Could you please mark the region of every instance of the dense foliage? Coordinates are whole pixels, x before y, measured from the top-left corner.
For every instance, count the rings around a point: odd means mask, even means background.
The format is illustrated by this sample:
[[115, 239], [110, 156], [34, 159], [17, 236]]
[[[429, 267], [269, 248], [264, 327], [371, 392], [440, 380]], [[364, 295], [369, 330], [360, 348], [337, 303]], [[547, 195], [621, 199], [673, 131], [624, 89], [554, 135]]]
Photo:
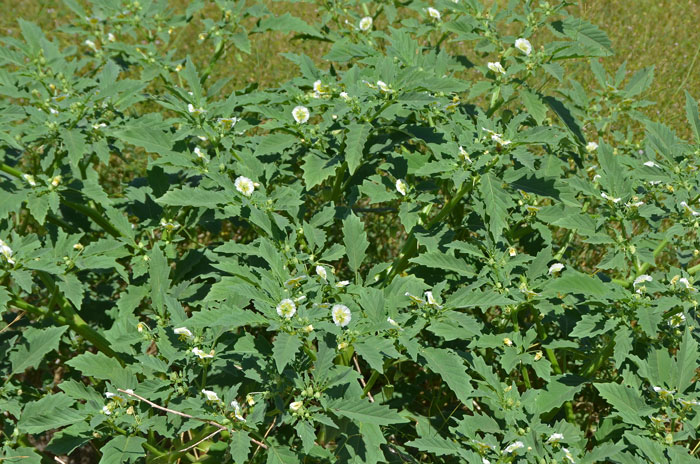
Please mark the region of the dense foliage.
[[[315, 14], [275, 14], [264, 4], [230, 0], [194, 1], [185, 12], [173, 11], [165, 0], [92, 0], [89, 6], [66, 0], [73, 22], [50, 34], [20, 18], [21, 38], [4, 37], [0, 55], [0, 296], [1, 450], [3, 462], [101, 462], [369, 463], [386, 462], [464, 463], [695, 462], [699, 441], [697, 294], [699, 204], [700, 122], [697, 103], [687, 94], [687, 116], [697, 140], [683, 141], [663, 124], [647, 120], [636, 110], [651, 103], [639, 99], [653, 78], [651, 68], [627, 77], [624, 66], [611, 75], [602, 64], [613, 51], [604, 31], [570, 14], [565, 3], [515, 1], [486, 8], [476, 0], [317, 2]], [[322, 58], [287, 52], [278, 65], [299, 67], [298, 77], [275, 88], [230, 88], [221, 57], [240, 54], [239, 66], [253, 66], [251, 38], [282, 33], [324, 50]], [[587, 59], [600, 87], [583, 89], [565, 62]], [[180, 31], [199, 27], [193, 44]], [[184, 57], [181, 45], [198, 52]]]

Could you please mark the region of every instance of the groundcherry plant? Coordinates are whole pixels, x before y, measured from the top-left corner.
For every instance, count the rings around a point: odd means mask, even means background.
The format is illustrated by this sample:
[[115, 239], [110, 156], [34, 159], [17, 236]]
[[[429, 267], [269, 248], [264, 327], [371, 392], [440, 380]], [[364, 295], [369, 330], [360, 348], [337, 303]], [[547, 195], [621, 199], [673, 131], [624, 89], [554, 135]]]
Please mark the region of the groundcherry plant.
[[[274, 13], [263, 3], [222, 0], [189, 2], [184, 10], [163, 0], [64, 0], [64, 24], [48, 33], [26, 18], [0, 48], [0, 402], [0, 458], [3, 462], [222, 463], [684, 463], [700, 462], [697, 313], [700, 263], [700, 118], [696, 101], [686, 93], [687, 120], [695, 139], [682, 141], [671, 129], [639, 112], [654, 70], [607, 70], [605, 58], [613, 53], [606, 34], [560, 2], [439, 0], [317, 2], [309, 12]], [[278, 65], [296, 69], [295, 77], [270, 88], [231, 85], [229, 78], [258, 60], [249, 55], [266, 35], [293, 38]], [[599, 86], [584, 89], [572, 70], [589, 66]], [[324, 50], [311, 58], [303, 50]]]

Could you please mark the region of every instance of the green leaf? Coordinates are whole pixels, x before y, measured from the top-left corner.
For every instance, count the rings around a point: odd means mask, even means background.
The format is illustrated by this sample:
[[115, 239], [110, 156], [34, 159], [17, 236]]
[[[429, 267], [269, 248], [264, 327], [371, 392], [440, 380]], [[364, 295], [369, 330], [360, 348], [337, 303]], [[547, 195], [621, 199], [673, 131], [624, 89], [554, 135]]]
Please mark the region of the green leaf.
[[692, 385], [698, 366], [698, 342], [691, 334], [687, 326], [686, 326], [681, 345], [677, 353], [676, 370], [674, 377], [675, 385], [680, 393], [684, 392]]
[[83, 376], [90, 376], [98, 379], [109, 380], [113, 383], [116, 388], [135, 388], [137, 383], [136, 377], [129, 368], [122, 367], [117, 359], [111, 358], [100, 352], [96, 354], [87, 352], [77, 356], [66, 362], [66, 364], [82, 372]]
[[436, 269], [455, 272], [460, 275], [468, 277], [475, 275], [471, 268], [464, 259], [458, 258], [450, 254], [443, 253], [438, 251], [421, 253], [418, 257], [410, 259], [409, 261], [420, 265]]
[[169, 277], [170, 271], [170, 267], [164, 254], [158, 246], [154, 246], [149, 255], [149, 269], [151, 290], [150, 294], [153, 305], [159, 314], [163, 314], [165, 297], [170, 286], [170, 281]]
[[68, 156], [70, 164], [74, 171], [78, 169], [78, 164], [82, 159], [87, 149], [84, 137], [80, 131], [76, 129], [67, 130], [67, 129], [62, 131], [62, 136]]
[[507, 296], [493, 291], [488, 291], [474, 290], [467, 288], [462, 288], [450, 296], [446, 302], [447, 306], [455, 308], [477, 308], [487, 309], [496, 306], [502, 306], [515, 303], [515, 301]]
[[551, 280], [545, 286], [546, 292], [550, 294], [554, 293], [571, 294], [579, 294], [603, 298], [610, 295], [610, 289], [600, 279], [572, 270], [568, 270], [559, 278]]
[[132, 436], [117, 435], [99, 450], [103, 454], [98, 464], [120, 464], [130, 462], [134, 462], [139, 458], [145, 456], [145, 452], [142, 445], [148, 441], [144, 438]]
[[299, 348], [301, 347], [302, 341], [297, 336], [284, 332], [279, 332], [273, 343], [273, 355], [278, 372], [281, 373], [288, 364], [293, 361]]
[[72, 408], [75, 400], [62, 393], [45, 396], [37, 401], [27, 403], [23, 409], [18, 426], [23, 431], [27, 433], [36, 434], [49, 430], [58, 428], [84, 419], [84, 414]]
[[546, 118], [547, 108], [540, 96], [532, 92], [525, 90], [521, 90], [520, 95], [527, 111], [530, 113], [537, 123], [538, 125], [543, 123], [541, 122]]
[[473, 390], [470, 383], [471, 378], [467, 373], [462, 358], [449, 349], [426, 348], [421, 354], [426, 359], [428, 368], [432, 371], [440, 375], [445, 382], [456, 395], [459, 400], [466, 405], [471, 405], [471, 400], [470, 396]]
[[141, 128], [132, 127], [122, 130], [112, 131], [111, 135], [125, 142], [145, 149], [146, 151], [164, 156], [172, 155], [172, 140], [171, 136], [156, 128]]
[[77, 277], [73, 274], [67, 274], [59, 277], [61, 278], [56, 283], [61, 291], [66, 297], [77, 309], [81, 309], [84, 293], [84, 289], [83, 285]]
[[421, 437], [405, 443], [406, 446], [410, 446], [416, 448], [421, 451], [427, 452], [437, 456], [451, 455], [452, 456], [461, 456], [462, 446], [452, 441], [436, 435], [433, 435], [428, 437]]
[[58, 348], [59, 342], [61, 337], [68, 327], [64, 326], [61, 327], [51, 327], [43, 329], [39, 329], [32, 327], [28, 327], [23, 334], [28, 346], [22, 345], [10, 354], [9, 359], [12, 364], [12, 374], [20, 373], [30, 367], [34, 368], [38, 366], [46, 354]]
[[347, 217], [343, 223], [343, 240], [346, 248], [346, 252], [348, 259], [348, 264], [353, 273], [357, 271], [365, 258], [367, 249], [369, 245], [363, 223], [354, 213]]
[[492, 174], [487, 173], [481, 177], [480, 190], [484, 204], [486, 207], [485, 211], [488, 217], [489, 230], [495, 239], [501, 238], [502, 230], [506, 227], [508, 214], [508, 208], [512, 205], [512, 201], [509, 195], [501, 186], [501, 182], [495, 178]]
[[371, 403], [365, 400], [356, 400], [339, 399], [329, 403], [329, 409], [338, 416], [346, 417], [350, 419], [365, 423], [379, 425], [387, 425], [407, 422], [408, 420], [402, 417], [395, 411], [384, 405], [381, 405], [375, 402]]
[[191, 206], [215, 209], [217, 204], [224, 204], [232, 201], [232, 197], [221, 191], [215, 191], [205, 190], [201, 188], [184, 187], [169, 191], [155, 201], [160, 204], [175, 206]]
[[353, 174], [360, 165], [362, 161], [364, 147], [371, 131], [372, 126], [369, 124], [363, 124], [353, 123], [348, 126], [348, 130], [345, 141], [345, 159], [348, 165], [350, 174]]
[[547, 413], [553, 409], [561, 407], [566, 401], [570, 401], [583, 387], [587, 383], [586, 379], [570, 374], [559, 376], [553, 376], [547, 385], [546, 389], [539, 394], [535, 401], [535, 405], [539, 414], [543, 414]]
[[236, 464], [243, 464], [248, 462], [248, 457], [250, 453], [251, 443], [250, 438], [247, 432], [243, 430], [237, 430], [232, 432], [229, 444], [229, 449], [233, 459]]
[[642, 418], [655, 411], [655, 409], [647, 405], [636, 390], [629, 386], [622, 385], [615, 383], [593, 384], [604, 399], [615, 408], [624, 422], [641, 427], [645, 427], [645, 422]]
[[686, 103], [685, 107], [686, 111], [687, 118], [693, 130], [695, 137], [697, 143], [700, 143], [700, 115], [698, 111], [698, 104], [696, 100], [691, 96], [689, 92], [685, 91]]

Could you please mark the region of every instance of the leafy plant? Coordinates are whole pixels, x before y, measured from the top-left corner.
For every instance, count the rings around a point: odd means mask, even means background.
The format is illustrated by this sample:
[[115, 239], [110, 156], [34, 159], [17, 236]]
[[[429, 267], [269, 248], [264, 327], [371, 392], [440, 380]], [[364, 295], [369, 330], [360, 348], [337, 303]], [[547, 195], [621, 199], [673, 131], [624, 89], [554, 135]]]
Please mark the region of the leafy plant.
[[[687, 117], [697, 139], [683, 141], [663, 124], [645, 119], [637, 109], [651, 103], [638, 99], [653, 79], [649, 68], [627, 79], [624, 65], [611, 76], [599, 62], [613, 51], [601, 29], [570, 14], [565, 3], [513, 2], [487, 7], [476, 1], [318, 3], [315, 18], [273, 13], [266, 5], [224, 0], [192, 2], [183, 13], [170, 8], [167, 1], [93, 1], [87, 6], [65, 0], [74, 17], [55, 40], [30, 21], [19, 19], [22, 38], [4, 37], [0, 60], [2, 191], [0, 233], [0, 302], [5, 326], [0, 333], [3, 459], [41, 462], [55, 456], [84, 456], [97, 462], [432, 462], [436, 463], [577, 462], [697, 462], [699, 409], [697, 311], [700, 127], [697, 102], [687, 94]], [[300, 73], [276, 88], [227, 88], [227, 79], [215, 80], [223, 56], [251, 54], [251, 36], [282, 32], [298, 42], [323, 44], [328, 52], [315, 60], [300, 52], [283, 55]], [[567, 70], [565, 61], [588, 59], [601, 89], [585, 89]], [[179, 51], [186, 30], [197, 27], [197, 55]], [[644, 126], [644, 135], [629, 129], [631, 121]]]

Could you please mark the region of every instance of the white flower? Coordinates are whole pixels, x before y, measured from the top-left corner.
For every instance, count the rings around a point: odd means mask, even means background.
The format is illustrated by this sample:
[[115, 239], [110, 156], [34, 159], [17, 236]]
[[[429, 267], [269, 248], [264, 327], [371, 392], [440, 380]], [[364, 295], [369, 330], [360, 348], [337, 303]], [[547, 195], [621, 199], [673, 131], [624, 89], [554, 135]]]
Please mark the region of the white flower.
[[296, 286], [302, 281], [306, 279], [308, 277], [305, 275], [298, 275], [300, 276], [293, 277], [287, 280], [284, 284], [287, 287], [292, 287]]
[[253, 406], [255, 403], [255, 401], [252, 395], [250, 394], [249, 393], [246, 397], [246, 402], [249, 406]]
[[198, 115], [202, 114], [206, 112], [202, 107], [197, 108], [196, 109], [192, 103], [188, 104], [188, 112], [192, 114]]
[[137, 325], [137, 331], [138, 333], [142, 333], [146, 328], [147, 327], [143, 322], [139, 322]]
[[373, 22], [372, 18], [368, 16], [366, 16], [361, 19], [359, 23], [359, 29], [362, 31], [367, 31], [371, 29]]
[[568, 449], [563, 447], [562, 446], [562, 450], [565, 454], [566, 459], [567, 458], [571, 464], [575, 464], [575, 461], [572, 455]]
[[591, 153], [597, 150], [599, 146], [598, 145], [596, 142], [590, 141], [586, 146], [586, 150], [590, 153]]
[[700, 401], [696, 400], [690, 400], [678, 399], [679, 402], [685, 407], [696, 406], [700, 406]]
[[653, 391], [657, 393], [661, 399], [665, 399], [672, 396], [675, 392], [675, 390], [668, 390], [661, 387], [656, 386], [652, 386]]
[[108, 126], [107, 125], [106, 123], [100, 123], [98, 124], [93, 124], [92, 126], [93, 130], [99, 131], [101, 129]]
[[644, 205], [645, 204], [643, 201], [639, 201], [633, 203], [629, 202], [624, 205], [630, 208], [637, 208]]
[[437, 307], [437, 308], [441, 308], [442, 306], [438, 304], [434, 297], [432, 293], [432, 291], [426, 291], [425, 294], [426, 300], [429, 305]]
[[102, 413], [106, 415], [111, 415], [112, 413], [108, 406], [103, 406], [102, 409]]
[[97, 48], [95, 43], [91, 40], [85, 40], [84, 44], [90, 48], [94, 51], [97, 51]]
[[343, 91], [344, 92], [340, 92], [339, 96], [345, 100], [349, 100], [350, 98], [347, 92]]
[[336, 325], [340, 327], [344, 327], [348, 325], [351, 319], [351, 313], [350, 309], [346, 306], [341, 304], [337, 304], [332, 307], [331, 313], [333, 321]]
[[62, 180], [62, 178], [59, 174], [58, 176], [53, 177], [51, 181], [51, 185], [54, 187], [58, 187]]
[[[234, 410], [234, 414], [235, 418], [243, 422], [245, 422], [246, 421], [241, 412], [241, 407], [239, 403], [235, 400], [231, 401], [231, 406]], [[249, 396], [249, 397], [252, 401], [252, 397]], [[254, 400], [253, 403], [254, 405]]]
[[192, 332], [188, 329], [184, 327], [178, 327], [180, 328], [176, 328], [172, 331], [177, 335], [179, 335], [181, 340], [186, 341], [190, 341], [194, 339]]
[[108, 41], [113, 42], [117, 39], [116, 38], [114, 34], [110, 32], [107, 36], [108, 40]]
[[651, 276], [644, 274], [642, 274], [635, 279], [633, 283], [633, 287], [637, 287], [636, 286], [645, 282], [650, 282], [654, 280]]
[[484, 458], [482, 458], [482, 464], [491, 464], [491, 463], [488, 459]]
[[310, 115], [309, 109], [304, 106], [297, 106], [292, 110], [292, 114], [296, 122], [300, 124], [306, 123], [309, 119]]
[[504, 345], [509, 346], [509, 347], [513, 345], [513, 341], [510, 338], [506, 337], [503, 340]]
[[[616, 204], [617, 203], [622, 200], [618, 197], [612, 197], [605, 193], [606, 192], [601, 192], [601, 197], [604, 199], [611, 201]], [[594, 179], [595, 181], [595, 176]]]
[[169, 222], [171, 221], [166, 221], [165, 219], [161, 219], [160, 225], [169, 231], [175, 230], [181, 226], [175, 221]]
[[320, 265], [317, 265], [315, 269], [316, 274], [321, 278], [324, 280], [327, 280], [327, 272], [324, 266]]
[[653, 161], [648, 161], [644, 163], [643, 162], [644, 166], [651, 167], [661, 167], [658, 164]]
[[133, 395], [134, 393], [133, 389], [125, 389], [124, 392], [130, 395]]
[[110, 392], [105, 392], [104, 395], [107, 399], [111, 399], [115, 397], [118, 397], [118, 395], [114, 393]]
[[506, 146], [513, 142], [503, 139], [501, 134], [495, 132], [486, 128], [482, 129], [490, 134], [491, 134], [491, 140], [497, 143], [502, 146]]
[[466, 151], [462, 146], [459, 146], [459, 156], [465, 160], [470, 163], [472, 163], [472, 161]]
[[378, 80], [377, 83], [377, 87], [382, 91], [388, 93], [392, 92], [392, 90], [384, 81]]
[[235, 179], [234, 184], [237, 190], [246, 197], [250, 197], [254, 191], [255, 186], [253, 182], [248, 178], [244, 176], [240, 176]]
[[441, 19], [441, 15], [439, 11], [436, 9], [432, 7], [428, 7], [427, 10], [428, 15], [432, 18], [438, 21]]
[[538, 360], [542, 359], [543, 355], [542, 351], [539, 351], [539, 350], [535, 353], [534, 360], [535, 361], [540, 361]]
[[221, 401], [217, 394], [213, 391], [202, 389], [201, 391], [206, 397], [208, 402], [209, 401], [214, 402], [221, 403]]
[[685, 288], [691, 291], [692, 292], [696, 292], [696, 289], [692, 286], [687, 278], [683, 277], [678, 280], [680, 283], [684, 284]]
[[313, 83], [313, 89], [316, 93], [320, 95], [320, 94], [327, 93], [329, 89], [328, 88], [327, 86], [324, 86], [321, 80], [318, 80]]
[[507, 251], [508, 251], [509, 256], [513, 257], [517, 255], [517, 252], [515, 248], [513, 247], [509, 247]]
[[305, 326], [302, 330], [306, 333], [311, 333], [314, 329], [313, 325], [309, 324], [310, 325]]
[[550, 275], [552, 274], [561, 272], [564, 268], [565, 266], [561, 263], [556, 263], [552, 264], [549, 268], [548, 273]]
[[516, 40], [514, 46], [526, 55], [530, 55], [532, 51], [532, 46], [530, 42], [526, 39], [524, 38], [520, 38]]
[[299, 411], [303, 406], [303, 401], [297, 401], [290, 403], [289, 407], [290, 411], [295, 412]]
[[406, 291], [405, 296], [409, 297], [409, 298], [413, 303], [421, 305], [425, 302], [420, 298]]
[[399, 326], [399, 324], [394, 320], [390, 317], [387, 317], [387, 321], [389, 324], [398, 328]]
[[683, 201], [680, 204], [681, 208], [682, 207], [689, 213], [693, 216], [695, 217], [700, 216], [700, 212], [695, 211], [695, 210], [688, 205], [687, 202]]
[[220, 118], [216, 121], [220, 124], [223, 125], [226, 129], [230, 129], [234, 127], [237, 122], [240, 121], [240, 118], [234, 117], [227, 117], [223, 118]]
[[506, 74], [506, 72], [500, 62], [488, 62], [487, 65], [488, 69], [494, 72], [495, 73]]
[[679, 327], [684, 323], [686, 319], [684, 314], [682, 313], [678, 313], [671, 316], [671, 317], [668, 322], [668, 325], [673, 328], [675, 328]]
[[504, 451], [504, 454], [508, 454], [512, 453], [518, 449], [523, 448], [524, 444], [520, 441], [517, 441], [507, 446]]
[[1, 238], [0, 241], [0, 256], [1, 256], [6, 260], [8, 264], [13, 265], [15, 264], [15, 262], [12, 258], [13, 251]]
[[191, 351], [201, 359], [212, 358], [214, 357], [215, 352], [216, 351], [212, 350], [208, 353], [207, 353], [200, 349], [196, 347], [193, 347]]
[[22, 176], [27, 182], [30, 186], [35, 187], [37, 184], [34, 177], [32, 175], [28, 174], [23, 174]]
[[547, 439], [547, 443], [550, 444], [557, 443], [562, 440], [564, 440], [564, 435], [560, 433], [554, 433]]
[[197, 157], [201, 159], [206, 160], [207, 158], [206, 154], [202, 151], [200, 147], [195, 147], [194, 152], [197, 156]]
[[335, 284], [336, 287], [341, 288], [348, 286], [351, 283], [347, 280], [342, 280], [344, 281], [340, 281]]
[[397, 178], [396, 182], [395, 187], [396, 185], [396, 190], [404, 197], [407, 193], [407, 184], [402, 180]]
[[279, 316], [289, 319], [295, 314], [296, 310], [296, 306], [293, 300], [289, 299], [284, 299], [276, 306], [276, 310]]
[[602, 177], [601, 175], [597, 174], [595, 175], [594, 176], [592, 180], [594, 181], [592, 182], [595, 182]]

